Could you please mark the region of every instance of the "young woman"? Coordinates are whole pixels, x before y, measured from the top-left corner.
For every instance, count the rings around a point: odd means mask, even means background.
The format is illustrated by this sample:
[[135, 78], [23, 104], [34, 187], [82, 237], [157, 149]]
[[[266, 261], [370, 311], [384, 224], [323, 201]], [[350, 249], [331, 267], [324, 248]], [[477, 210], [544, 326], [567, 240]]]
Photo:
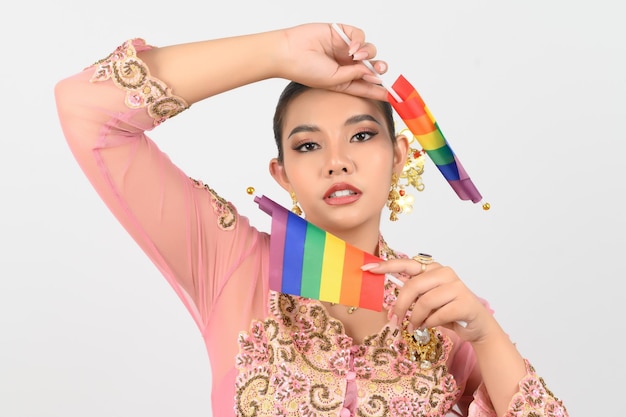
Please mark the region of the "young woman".
[[[352, 42], [347, 46], [329, 24], [306, 24], [282, 30], [160, 48], [149, 47], [140, 39], [125, 42], [110, 55], [85, 70], [58, 83], [55, 90], [61, 124], [73, 154], [105, 203], [164, 275], [185, 304], [202, 332], [211, 360], [214, 416], [386, 416], [407, 415], [441, 416], [451, 412], [475, 416], [564, 416], [568, 414], [500, 327], [485, 302], [471, 292], [451, 268], [438, 264], [424, 253], [412, 258], [391, 250], [380, 234], [380, 219], [398, 175], [407, 161], [408, 139], [395, 134], [386, 90], [360, 60], [375, 58], [375, 46], [366, 42], [362, 30], [348, 25], [341, 26]], [[225, 200], [201, 180], [188, 178], [144, 133], [199, 101], [237, 87], [270, 78], [292, 80], [279, 99], [274, 120], [278, 157], [270, 161], [270, 173], [304, 211], [307, 220], [358, 248], [381, 258], [382, 262], [363, 265], [362, 270], [399, 277], [405, 285], [386, 282], [383, 312], [353, 308], [272, 292], [268, 283], [269, 235], [258, 231]], [[376, 71], [385, 73], [386, 62], [372, 60]]]

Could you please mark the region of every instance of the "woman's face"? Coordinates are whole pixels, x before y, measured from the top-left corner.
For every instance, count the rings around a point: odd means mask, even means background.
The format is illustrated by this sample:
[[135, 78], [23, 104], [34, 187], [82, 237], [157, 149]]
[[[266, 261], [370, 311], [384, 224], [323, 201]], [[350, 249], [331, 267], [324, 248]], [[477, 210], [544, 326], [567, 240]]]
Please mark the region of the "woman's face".
[[271, 173], [283, 188], [294, 192], [308, 220], [325, 230], [336, 233], [367, 225], [378, 231], [381, 211], [387, 200], [390, 187], [392, 172], [400, 173], [406, 157], [407, 144], [405, 138], [399, 137], [395, 147], [389, 135], [382, 112], [374, 102], [349, 95], [323, 90], [310, 89], [299, 95], [289, 104], [284, 117], [282, 142], [284, 153], [282, 165], [275, 158], [270, 164]]

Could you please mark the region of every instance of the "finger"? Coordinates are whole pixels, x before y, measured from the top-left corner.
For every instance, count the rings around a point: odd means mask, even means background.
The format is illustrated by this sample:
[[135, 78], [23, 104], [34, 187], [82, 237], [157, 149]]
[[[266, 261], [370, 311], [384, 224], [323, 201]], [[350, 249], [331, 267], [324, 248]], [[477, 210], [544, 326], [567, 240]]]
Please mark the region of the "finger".
[[[403, 287], [405, 282], [400, 280], [400, 279], [390, 274], [386, 274], [385, 276], [387, 280], [388, 280], [395, 284], [398, 288], [402, 288]], [[462, 320], [456, 320], [455, 323], [460, 326], [464, 328], [467, 328], [468, 324], [466, 321]], [[398, 317], [396, 313], [395, 314], [395, 310], [393, 316], [397, 318]], [[454, 329], [453, 325], [449, 327], [454, 330]], [[424, 326], [424, 324], [421, 325]]]
[[344, 93], [375, 100], [383, 101], [387, 101], [387, 90], [383, 86], [362, 80], [353, 80], [338, 87], [336, 90]]
[[426, 267], [426, 271], [406, 281], [404, 287], [399, 293], [395, 305], [394, 310], [398, 317], [404, 317], [413, 304], [430, 291], [447, 283], [454, 279], [454, 275], [449, 272], [449, 268], [441, 266], [437, 264], [431, 264]]
[[377, 85], [382, 85], [383, 83], [380, 77], [379, 77], [375, 75], [365, 74], [361, 79], [369, 83]]
[[356, 61], [360, 61], [372, 72], [374, 76], [385, 73], [387, 69], [387, 64], [383, 61], [373, 61], [377, 53], [377, 49], [375, 45], [369, 42], [365, 42], [365, 36], [363, 31], [348, 25], [342, 25], [332, 24], [331, 26], [337, 34], [349, 47], [349, 55]]
[[361, 44], [359, 48], [352, 55], [353, 59], [359, 61], [366, 60], [371, 61], [376, 56], [377, 50], [376, 46], [374, 44], [367, 42]]
[[372, 60], [370, 61], [377, 73], [381, 75], [386, 73], [388, 69], [388, 65], [386, 61], [382, 60]]
[[333, 24], [330, 26], [337, 26], [331, 29], [337, 33], [337, 35], [341, 37], [342, 41], [349, 45], [349, 54], [352, 55], [360, 48], [365, 41], [365, 35], [364, 31], [356, 27], [344, 24]]
[[410, 276], [416, 276], [428, 271], [429, 271], [444, 267], [442, 265], [434, 261], [428, 264], [421, 263], [412, 258], [399, 258], [379, 262], [366, 264], [361, 267], [362, 270], [370, 271], [373, 273], [381, 274], [385, 273], [396, 274], [404, 274]]
[[[382, 79], [376, 71], [372, 71], [371, 65], [365, 65], [364, 62], [358, 61], [353, 61], [352, 63], [340, 65], [336, 68], [335, 73], [331, 76], [336, 80], [344, 81], [353, 80], [355, 81], [362, 80], [378, 85], [382, 85], [383, 83]], [[380, 62], [378, 66], [381, 66]], [[382, 64], [384, 67], [386, 64]]]
[[453, 322], [455, 318], [455, 313], [454, 309], [449, 307], [458, 300], [459, 288], [455, 288], [455, 283], [447, 283], [433, 288], [420, 296], [414, 303], [411, 315], [409, 319], [414, 328], [432, 327]]

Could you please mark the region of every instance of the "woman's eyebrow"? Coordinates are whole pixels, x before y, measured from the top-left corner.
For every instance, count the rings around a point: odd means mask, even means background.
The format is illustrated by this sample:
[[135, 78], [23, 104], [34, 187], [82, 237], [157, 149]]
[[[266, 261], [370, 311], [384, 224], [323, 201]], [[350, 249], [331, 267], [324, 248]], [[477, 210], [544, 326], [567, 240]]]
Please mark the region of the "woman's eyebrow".
[[348, 126], [349, 125], [356, 124], [363, 121], [371, 121], [379, 125], [381, 125], [381, 124], [377, 119], [372, 116], [368, 114], [360, 114], [351, 117], [347, 119], [344, 125]]
[[[352, 116], [345, 121], [344, 125], [347, 126], [359, 123], [363, 121], [370, 121], [375, 123], [381, 126], [381, 124], [377, 119], [372, 116], [368, 114], [361, 114]], [[320, 130], [318, 126], [309, 124], [306, 124], [297, 126], [290, 131], [286, 139], [288, 139], [293, 135], [302, 132], [319, 132]]]
[[287, 137], [287, 139], [288, 139], [295, 134], [302, 132], [318, 132], [321, 130], [315, 125], [305, 124], [303, 125], [299, 125], [292, 129]]

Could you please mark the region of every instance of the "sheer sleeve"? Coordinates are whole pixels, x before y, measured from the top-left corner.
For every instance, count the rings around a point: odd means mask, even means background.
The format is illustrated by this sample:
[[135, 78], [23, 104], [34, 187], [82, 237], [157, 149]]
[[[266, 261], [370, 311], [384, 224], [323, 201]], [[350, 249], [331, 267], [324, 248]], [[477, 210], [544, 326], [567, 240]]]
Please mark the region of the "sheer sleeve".
[[[210, 354], [236, 356], [237, 331], [248, 326], [251, 317], [262, 314], [268, 292], [263, 267], [268, 236], [249, 226], [247, 219], [238, 215], [234, 207], [203, 182], [189, 179], [145, 133], [189, 107], [184, 100], [175, 96], [165, 84], [152, 76], [137, 54], [149, 48], [140, 38], [125, 43], [106, 58], [77, 74], [59, 82], [55, 88], [59, 118], [70, 149], [94, 188], [115, 216], [167, 279], [192, 315], [207, 342]], [[227, 372], [228, 367], [217, 362], [212, 363], [212, 371]]]
[[[547, 387], [543, 379], [537, 375], [530, 363], [526, 360], [527, 375], [519, 382], [519, 388], [509, 404], [506, 417], [567, 417], [568, 413], [563, 404]], [[449, 336], [453, 341], [454, 348], [451, 352], [448, 363], [449, 368], [461, 390], [465, 392], [465, 387], [474, 372], [478, 371], [476, 357], [470, 343], [462, 341], [454, 332], [449, 332]], [[473, 394], [467, 393], [458, 399], [459, 411], [456, 415], [472, 417], [497, 417], [489, 396], [484, 384], [480, 384]], [[493, 315], [493, 310], [485, 299], [480, 300]]]
[[[536, 374], [535, 370], [530, 363], [526, 361], [527, 374], [519, 383], [519, 389], [512, 399], [510, 403], [505, 417], [568, 417], [569, 415], [563, 403], [548, 389], [544, 380]], [[468, 417], [497, 417], [494, 410], [485, 387], [481, 385], [474, 395], [474, 401], [470, 404]]]

